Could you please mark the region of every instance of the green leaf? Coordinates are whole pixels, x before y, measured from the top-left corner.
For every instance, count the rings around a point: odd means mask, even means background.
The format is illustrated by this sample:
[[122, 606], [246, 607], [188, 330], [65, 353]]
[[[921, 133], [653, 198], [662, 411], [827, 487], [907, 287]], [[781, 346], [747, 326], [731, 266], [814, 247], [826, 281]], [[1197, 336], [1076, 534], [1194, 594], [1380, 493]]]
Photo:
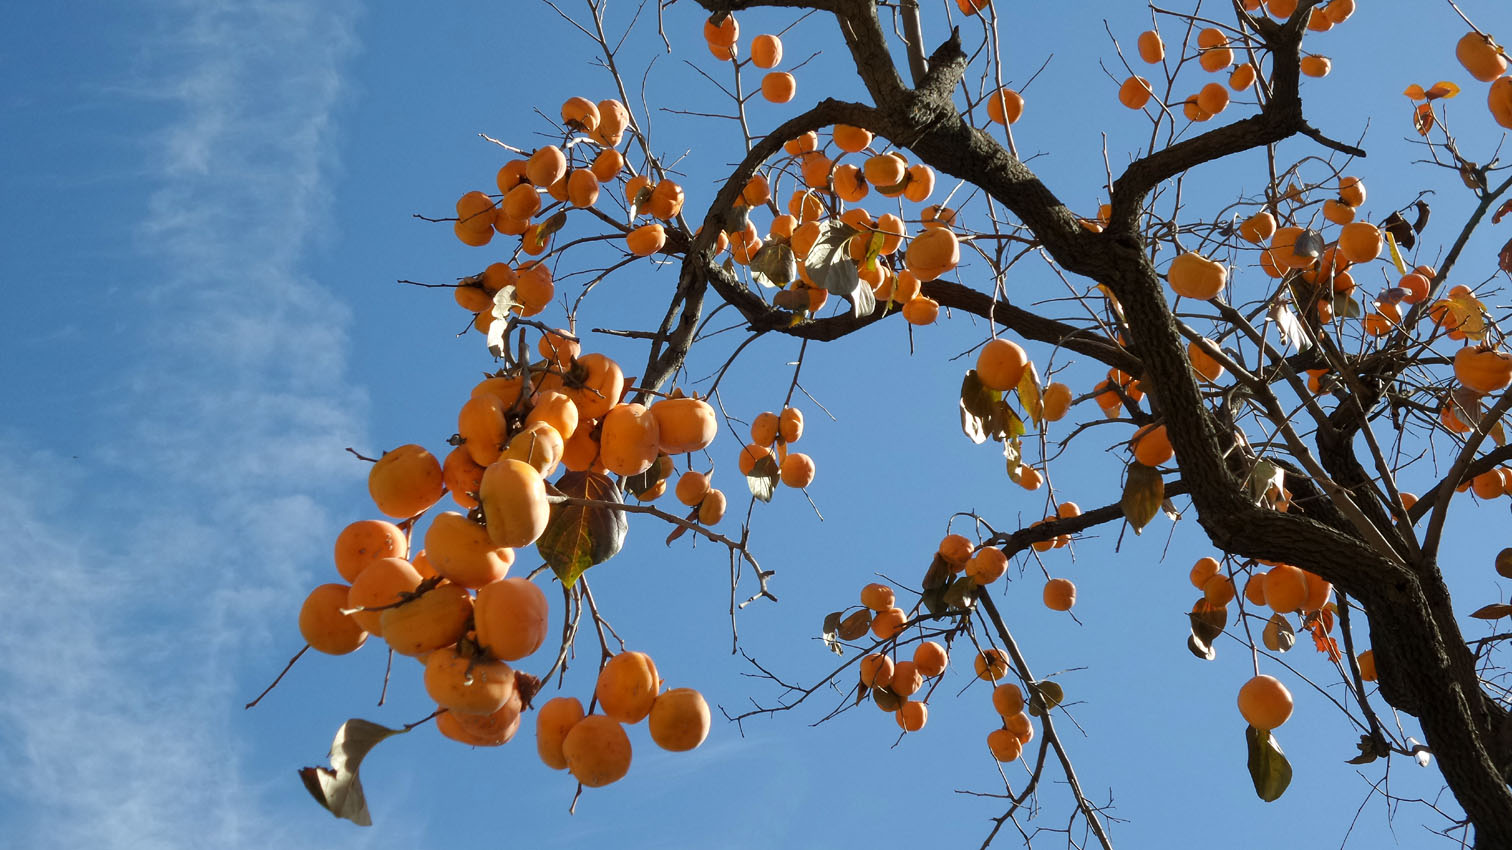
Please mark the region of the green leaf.
[[1222, 634], [1227, 622], [1227, 610], [1225, 606], [1215, 606], [1208, 602], [1205, 597], [1199, 597], [1189, 614], [1190, 632], [1188, 647], [1198, 658], [1210, 661], [1216, 659], [1216, 650], [1212, 645], [1218, 636]]
[[1159, 471], [1135, 461], [1129, 464], [1125, 485], [1120, 504], [1125, 517], [1138, 535], [1160, 510], [1164, 497], [1163, 481]]
[[[559, 503], [552, 506], [550, 521], [536, 544], [537, 551], [566, 587], [571, 587], [588, 568], [608, 560], [620, 551], [628, 530], [628, 522], [624, 512], [600, 505], [572, 505]], [[566, 472], [554, 485], [563, 495], [616, 504], [623, 504], [623, 498], [614, 481], [598, 472]]]
[[798, 277], [795, 253], [788, 244], [779, 242], [766, 242], [750, 260], [751, 277], [759, 284], [766, 287], [784, 287]]
[[1258, 730], [1251, 726], [1246, 726], [1246, 737], [1248, 752], [1248, 768], [1257, 794], [1263, 801], [1272, 802], [1280, 798], [1290, 783], [1293, 770], [1270, 731]]
[[821, 637], [828, 648], [835, 653], [843, 656], [845, 651], [838, 639], [838, 634], [843, 612], [835, 611], [826, 615], [823, 622]]
[[1001, 393], [982, 384], [975, 371], [971, 370], [966, 373], [962, 383], [959, 406], [962, 431], [975, 444], [983, 444], [988, 436], [988, 422], [992, 414], [994, 404], [1001, 400]]
[[623, 482], [625, 491], [635, 496], [639, 496], [653, 489], [666, 478], [663, 472], [663, 464], [660, 457], [644, 471], [636, 475], [627, 476]]
[[353, 718], [343, 723], [336, 733], [329, 753], [330, 767], [304, 767], [298, 772], [306, 788], [316, 801], [338, 818], [343, 818], [362, 826], [370, 826], [372, 822], [358, 774], [361, 761], [383, 739], [409, 731], [404, 729], [392, 729], [361, 719]]
[[875, 298], [869, 286], [862, 284], [857, 266], [849, 257], [847, 243], [856, 231], [839, 220], [831, 219], [820, 225], [820, 234], [804, 260], [810, 279], [820, 288], [844, 298], [851, 303], [853, 315], [860, 317], [868, 315], [875, 309]]
[[1043, 716], [1062, 702], [1064, 698], [1064, 692], [1061, 685], [1053, 681], [1041, 681], [1030, 685], [1031, 695], [1028, 704], [1028, 713], [1032, 716]]
[[1020, 483], [1023, 468], [1021, 441], [1016, 438], [1009, 440], [1003, 442], [1008, 476], [1016, 483]]
[[1262, 642], [1270, 651], [1284, 653], [1292, 648], [1295, 644], [1296, 637], [1294, 629], [1289, 620], [1283, 614], [1275, 613], [1270, 617], [1262, 631]]
[[752, 495], [764, 502], [770, 502], [774, 493], [779, 474], [779, 469], [774, 457], [769, 454], [758, 459], [754, 465], [750, 474], [746, 476], [748, 487]]
[[1247, 491], [1252, 502], [1258, 506], [1262, 506], [1268, 503], [1267, 496], [1273, 486], [1278, 493], [1283, 486], [1285, 473], [1284, 469], [1268, 460], [1263, 459], [1256, 461], [1246, 482]]
[[950, 583], [944, 593], [943, 600], [949, 608], [960, 609], [968, 609], [975, 603], [974, 593], [978, 586], [974, 579], [968, 576], [963, 576]]
[[1026, 365], [1017, 389], [1019, 401], [1026, 414], [1037, 429], [1041, 427], [1043, 414], [1043, 407], [1041, 391], [1038, 374], [1035, 365], [1031, 362]]

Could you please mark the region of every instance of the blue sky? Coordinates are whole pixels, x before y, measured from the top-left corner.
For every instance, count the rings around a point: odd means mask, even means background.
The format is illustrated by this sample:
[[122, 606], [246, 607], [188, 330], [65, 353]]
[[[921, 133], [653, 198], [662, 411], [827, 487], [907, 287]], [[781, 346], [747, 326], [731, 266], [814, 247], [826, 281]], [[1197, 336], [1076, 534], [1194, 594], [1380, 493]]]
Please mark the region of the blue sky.
[[[926, 846], [977, 844], [997, 803], [956, 793], [1003, 790], [982, 741], [994, 722], [986, 688], [953, 669], [932, 700], [930, 726], [898, 744], [893, 718], [865, 706], [815, 728], [841, 694], [737, 728], [721, 723], [694, 754], [663, 754], [635, 727], [636, 760], [626, 781], [586, 794], [569, 817], [573, 783], [539, 764], [528, 732], [504, 749], [469, 751], [425, 728], [380, 746], [364, 771], [376, 825], [367, 831], [333, 819], [308, 799], [293, 770], [322, 762], [334, 728], [351, 715], [396, 725], [428, 714], [416, 665], [397, 659], [388, 706], [375, 707], [385, 660], [375, 645], [346, 658], [307, 657], [258, 709], [241, 710], [301, 644], [293, 621], [308, 588], [334, 579], [329, 546], [343, 524], [372, 514], [351, 446], [369, 454], [412, 440], [440, 449], [469, 386], [491, 365], [477, 335], [454, 337], [467, 320], [444, 294], [394, 285], [399, 277], [445, 283], [494, 261], [502, 248], [470, 249], [410, 214], [447, 215], [462, 191], [490, 187], [502, 156], [479, 132], [531, 148], [563, 98], [614, 94], [586, 43], [543, 4], [519, 2], [422, 9], [356, 2], [184, 2], [14, 6], [0, 12], [6, 164], [0, 171], [0, 271], [10, 298], [0, 317], [0, 382], [11, 401], [0, 420], [0, 522], [13, 541], [0, 563], [0, 764], [0, 817], [19, 847], [436, 846], [503, 835], [554, 848], [610, 837], [626, 846], [821, 847], [878, 830]], [[1247, 652], [1228, 641], [1212, 665], [1184, 650], [1189, 564], [1208, 551], [1195, 522], [1158, 520], [1140, 539], [1107, 528], [1046, 564], [1079, 582], [1078, 624], [1042, 609], [1034, 564], [999, 599], [1036, 672], [1059, 674], [1078, 725], [1060, 723], [1089, 796], [1113, 799], [1117, 843], [1138, 848], [1243, 832], [1231, 846], [1268, 846], [1300, 832], [1349, 847], [1420, 846], [1433, 813], [1406, 805], [1389, 824], [1381, 798], [1366, 799], [1381, 770], [1347, 766], [1355, 734], [1326, 700], [1298, 684], [1298, 714], [1279, 734], [1297, 775], [1282, 801], [1263, 805], [1250, 790], [1233, 692], [1250, 675]], [[1002, 525], [1041, 517], [1044, 499], [1006, 481], [995, 448], [973, 446], [956, 432], [957, 355], [986, 335], [983, 324], [959, 317], [912, 334], [894, 320], [838, 345], [810, 347], [802, 382], [837, 418], [806, 404], [821, 520], [790, 490], [755, 511], [753, 541], [781, 603], [752, 605], [738, 616], [742, 648], [791, 681], [812, 682], [832, 660], [815, 638], [825, 612], [850, 605], [875, 574], [916, 583], [952, 511], [977, 509]], [[1378, 218], [1430, 185], [1443, 240], [1464, 196], [1454, 175], [1413, 166], [1402, 87], [1447, 78], [1465, 85], [1463, 125], [1491, 139], [1475, 85], [1451, 58], [1462, 25], [1435, 5], [1408, 26], [1388, 4], [1365, 4], [1354, 20], [1317, 40], [1336, 70], [1303, 90], [1317, 126], [1342, 139], [1365, 135], [1369, 211]], [[730, 651], [727, 557], [714, 545], [662, 547], [664, 529], [635, 520], [626, 552], [590, 573], [596, 595], [629, 647], [651, 652], [670, 686], [694, 686], [731, 711], [780, 696]], [[1017, 18], [1003, 74], [1021, 82], [1054, 52], [1050, 67], [1031, 87], [1017, 142], [1061, 195], [1091, 214], [1101, 196], [1103, 127], [1114, 168], [1146, 135], [1095, 63], [1113, 57], [1098, 17], [1126, 40], [1148, 25], [1137, 4], [1103, 4], [1086, 15]], [[714, 73], [690, 3], [666, 10], [672, 57], [645, 31], [625, 63], [655, 98], [695, 111], [715, 94], [682, 60]], [[824, 95], [855, 96], [831, 23], [815, 15], [786, 36], [789, 64], [824, 50], [800, 75], [795, 104], [750, 106], [757, 133]], [[728, 123], [654, 112], [657, 150], [686, 160], [690, 208], [707, 199], [732, 137]], [[1503, 509], [1465, 505], [1444, 563], [1466, 612], [1505, 595], [1488, 565], [1504, 542], [1472, 531]], [[797, 344], [769, 338], [744, 353], [724, 401], [738, 417], [780, 405]], [[655, 309], [676, 275], [644, 263], [602, 286], [582, 313], [586, 327], [624, 327]], [[1092, 437], [1055, 474], [1056, 488], [1087, 507], [1115, 500], [1119, 471]], [[1192, 192], [1223, 198], [1259, 188], [1258, 173], [1211, 167], [1192, 175]], [[1432, 799], [1439, 777], [1398, 759], [1389, 773], [1395, 794]], [[1512, 34], [1512, 17], [1496, 2], [1461, 3], [1484, 28]], [[587, 697], [596, 649], [584, 644], [564, 691]], [[738, 340], [727, 333], [690, 370], [696, 380], [713, 372]], [[1013, 298], [1053, 297], [1059, 282], [1034, 268]], [[599, 335], [590, 339], [636, 374], [644, 352]], [[1474, 242], [1474, 283], [1491, 275], [1496, 233]], [[1321, 681], [1333, 681], [1321, 658], [1302, 647], [1285, 659]], [[743, 38], [787, 26], [786, 15], [742, 15]], [[1035, 826], [1058, 827], [1065, 805], [1052, 787]], [[728, 476], [736, 448], [727, 433], [713, 449]], [[1065, 374], [1087, 385], [1098, 371], [1081, 362]]]

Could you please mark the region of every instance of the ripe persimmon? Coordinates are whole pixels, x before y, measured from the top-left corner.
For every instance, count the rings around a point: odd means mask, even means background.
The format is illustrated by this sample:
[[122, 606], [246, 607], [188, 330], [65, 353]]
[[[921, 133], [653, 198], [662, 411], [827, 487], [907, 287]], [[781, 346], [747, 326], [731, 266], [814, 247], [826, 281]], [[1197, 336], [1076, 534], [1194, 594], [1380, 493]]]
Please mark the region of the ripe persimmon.
[[913, 664], [918, 673], [925, 678], [932, 678], [942, 675], [948, 665], [948, 653], [944, 646], [935, 641], [924, 641], [916, 647], [913, 656]]
[[814, 462], [810, 456], [803, 453], [794, 452], [788, 454], [781, 463], [779, 469], [781, 482], [785, 485], [797, 489], [805, 488], [811, 484], [815, 477], [816, 470]]
[[1164, 58], [1165, 54], [1163, 42], [1158, 33], [1154, 30], [1142, 32], [1137, 39], [1137, 50], [1141, 59], [1150, 64], [1159, 64]]
[[415, 516], [435, 504], [443, 494], [444, 483], [440, 463], [431, 453], [419, 445], [406, 444], [384, 453], [370, 468], [368, 480], [370, 494], [380, 512], [391, 517], [404, 518]]
[[1043, 601], [1048, 608], [1055, 611], [1068, 611], [1074, 606], [1076, 599], [1076, 589], [1074, 583], [1067, 579], [1061, 578], [1051, 578], [1045, 585], [1043, 593]]
[[708, 736], [711, 725], [711, 715], [706, 701], [699, 692], [691, 688], [676, 688], [657, 696], [652, 705], [648, 721], [648, 730], [654, 742], [663, 749], [675, 752], [689, 751], [699, 746]]
[[536, 721], [536, 738], [538, 754], [544, 764], [554, 770], [565, 770], [568, 766], [563, 751], [563, 743], [568, 733], [585, 715], [581, 701], [575, 697], [561, 696], [547, 701], [538, 709]]
[[995, 338], [988, 341], [979, 352], [976, 363], [977, 376], [983, 385], [995, 390], [1010, 391], [1017, 387], [1029, 362], [1027, 354], [1022, 347], [1008, 339]]
[[926, 703], [909, 700], [901, 703], [894, 715], [898, 724], [905, 732], [915, 732], [921, 730], [927, 722], [928, 710]]
[[649, 223], [637, 227], [629, 231], [626, 235], [626, 243], [627, 249], [631, 254], [641, 257], [649, 256], [660, 251], [666, 242], [666, 232], [664, 226], [659, 223]]
[[1210, 260], [1195, 252], [1190, 251], [1177, 256], [1173, 260], [1167, 273], [1167, 277], [1171, 287], [1178, 295], [1203, 300], [1211, 299], [1221, 292], [1227, 281], [1227, 268], [1220, 263]]
[[722, 518], [726, 510], [727, 502], [725, 494], [717, 488], [711, 488], [699, 506], [698, 521], [702, 524], [707, 526], [717, 524]]
[[1293, 710], [1293, 699], [1288, 689], [1276, 678], [1264, 674], [1254, 677], [1241, 686], [1238, 696], [1238, 707], [1245, 720], [1255, 729], [1268, 730], [1278, 728], [1288, 720]]
[[1167, 435], [1165, 425], [1144, 425], [1137, 431], [1131, 441], [1131, 446], [1135, 459], [1142, 464], [1149, 467], [1157, 467], [1172, 459], [1174, 452]]
[[791, 101], [796, 94], [796, 81], [793, 75], [787, 72], [771, 71], [764, 76], [761, 83], [761, 89], [763, 97], [770, 102], [779, 104]]
[[428, 695], [440, 706], [458, 714], [487, 715], [498, 711], [515, 693], [515, 672], [503, 662], [461, 653], [456, 645], [432, 651], [426, 658], [423, 680]]
[[658, 444], [661, 451], [667, 454], [678, 454], [703, 450], [712, 443], [717, 433], [718, 425], [714, 409], [708, 402], [689, 397], [674, 399], [666, 399], [651, 404], [650, 411], [657, 423]]
[[779, 36], [771, 34], [759, 34], [751, 42], [751, 57], [754, 64], [758, 67], [764, 69], [771, 69], [781, 62], [783, 51], [783, 45]]
[[608, 716], [595, 714], [584, 717], [570, 728], [563, 739], [561, 749], [568, 771], [583, 785], [589, 787], [602, 787], [623, 778], [628, 772], [632, 755], [630, 740], [620, 723]]
[[1490, 348], [1467, 346], [1457, 352], [1454, 359], [1454, 371], [1456, 379], [1464, 386], [1482, 394], [1499, 392], [1512, 384], [1512, 355]]
[[1016, 91], [1007, 87], [1002, 87], [988, 96], [986, 109], [990, 120], [996, 123], [1006, 125], [1014, 123], [1021, 117], [1025, 102], [1023, 97]]
[[1121, 84], [1118, 94], [1119, 102], [1131, 109], [1142, 109], [1148, 102], [1153, 94], [1153, 90], [1148, 80], [1141, 76], [1131, 75]]
[[992, 694], [993, 707], [1000, 716], [1005, 718], [1022, 713], [1025, 706], [1025, 702], [1021, 688], [1017, 684], [1009, 682], [997, 685]]
[[354, 580], [348, 591], [345, 608], [365, 608], [374, 610], [355, 611], [350, 615], [362, 629], [378, 637], [382, 636], [381, 620], [382, 608], [400, 601], [406, 595], [414, 591], [422, 581], [422, 577], [409, 561], [401, 558], [385, 558], [373, 563]]
[[987, 742], [990, 751], [997, 761], [1006, 763], [1014, 761], [1021, 757], [1023, 745], [1014, 734], [1005, 729], [999, 728], [988, 733]]
[[604, 416], [600, 441], [600, 462], [613, 473], [627, 476], [641, 474], [657, 459], [660, 432], [657, 418], [644, 406], [638, 403], [624, 403], [611, 408]]
[[1003, 679], [1007, 675], [1009, 663], [1006, 655], [1002, 650], [995, 648], [989, 648], [978, 653], [973, 662], [974, 671], [978, 678], [987, 681], [997, 681]]
[[383, 610], [380, 621], [385, 642], [397, 653], [409, 656], [418, 656], [456, 643], [463, 635], [473, 611], [473, 600], [464, 587], [450, 583], [442, 583], [423, 594], [394, 607]]
[[348, 605], [349, 586], [342, 584], [331, 583], [318, 586], [308, 594], [301, 607], [298, 618], [298, 625], [301, 635], [309, 646], [320, 652], [333, 655], [347, 654], [356, 650], [365, 642], [368, 634], [353, 617], [342, 612]]
[[880, 640], [888, 640], [900, 634], [907, 623], [907, 613], [900, 608], [892, 607], [876, 613], [871, 622], [871, 632]]
[[660, 682], [655, 664], [648, 654], [634, 651], [623, 651], [610, 658], [599, 672], [595, 690], [595, 695], [604, 713], [618, 721], [631, 724], [638, 723], [648, 715], [659, 690]]
[[859, 664], [859, 673], [860, 683], [868, 687], [884, 688], [890, 685], [894, 672], [894, 663], [889, 656], [876, 653], [872, 653], [862, 657]]
[[1491, 82], [1505, 74], [1508, 68], [1508, 60], [1501, 47], [1488, 35], [1472, 31], [1462, 37], [1456, 44], [1456, 57], [1471, 75], [1481, 82]]
[[505, 661], [517, 661], [534, 653], [546, 640], [549, 618], [549, 604], [540, 587], [526, 578], [503, 578], [484, 586], [478, 592], [474, 607], [474, 619], [478, 644], [494, 658]]
[[366, 566], [385, 558], [406, 558], [409, 551], [408, 539], [403, 531], [392, 523], [382, 520], [360, 520], [345, 527], [337, 536], [334, 548], [334, 561], [338, 573], [349, 582], [354, 581]]
[[518, 548], [534, 543], [544, 531], [549, 519], [549, 509], [544, 482], [539, 472], [527, 463], [506, 457], [487, 467], [480, 485], [479, 496], [490, 538], [499, 546]]
[[964, 569], [965, 573], [979, 585], [987, 585], [1002, 577], [1007, 569], [1007, 557], [1001, 549], [991, 546], [984, 546], [977, 549], [967, 561]]

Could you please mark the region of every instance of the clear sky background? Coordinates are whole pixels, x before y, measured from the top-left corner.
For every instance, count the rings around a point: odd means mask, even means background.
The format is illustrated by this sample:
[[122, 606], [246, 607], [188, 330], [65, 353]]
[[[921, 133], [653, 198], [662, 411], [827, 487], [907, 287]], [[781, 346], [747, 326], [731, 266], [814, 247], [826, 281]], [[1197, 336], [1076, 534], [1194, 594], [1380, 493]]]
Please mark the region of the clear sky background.
[[[441, 451], [467, 390], [491, 361], [447, 293], [395, 285], [400, 278], [446, 283], [504, 257], [504, 240], [476, 250], [411, 215], [447, 216], [463, 191], [491, 188], [503, 155], [477, 133], [534, 148], [565, 97], [615, 95], [589, 44], [542, 3], [164, 2], [7, 5], [0, 13], [1, 201], [0, 524], [11, 537], [0, 566], [0, 825], [15, 848], [444, 847], [479, 841], [551, 847], [822, 847], [881, 835], [914, 846], [976, 846], [1000, 808], [1001, 778], [983, 743], [996, 722], [986, 687], [956, 667], [933, 696], [928, 728], [900, 742], [892, 717], [866, 706], [814, 727], [844, 696], [824, 691], [796, 710], [736, 727], [722, 722], [694, 754], [662, 753], [637, 726], [630, 776], [584, 796], [570, 816], [573, 782], [537, 761], [531, 719], [508, 747], [471, 751], [424, 727], [380, 746], [364, 769], [374, 828], [334, 820], [306, 796], [294, 769], [323, 762], [332, 732], [348, 716], [399, 726], [429, 712], [415, 664], [397, 659], [387, 706], [376, 707], [385, 658], [378, 644], [343, 658], [306, 657], [256, 710], [242, 709], [301, 644], [294, 618], [308, 588], [337, 578], [328, 553], [340, 527], [373, 514], [351, 446], [369, 455], [411, 441]], [[1297, 776], [1279, 803], [1260, 803], [1250, 786], [1234, 692], [1251, 675], [1248, 653], [1229, 639], [1209, 664], [1185, 650], [1189, 565], [1210, 550], [1194, 520], [1160, 518], [1140, 538], [1108, 528], [1046, 558], [1047, 569], [1079, 583], [1078, 622], [1042, 609], [1040, 566], [1012, 569], [998, 599], [1037, 674], [1059, 673], [1075, 722], [1058, 722], [1089, 797], [1111, 804], [1121, 847], [1220, 846], [1424, 846], [1445, 820], [1419, 804], [1389, 809], [1371, 790], [1383, 768], [1346, 766], [1358, 734], [1326, 698], [1267, 661], [1292, 687], [1298, 711], [1278, 734]], [[812, 683], [834, 663], [817, 636], [825, 612], [849, 606], [876, 575], [916, 586], [952, 511], [977, 510], [1001, 528], [1043, 517], [1045, 498], [1008, 482], [995, 446], [972, 446], [957, 430], [958, 355], [985, 338], [983, 323], [959, 316], [913, 333], [894, 318], [836, 345], [810, 347], [801, 382], [836, 418], [804, 401], [820, 519], [795, 491], [755, 508], [752, 541], [781, 601], [739, 613], [740, 646], [789, 682]], [[1467, 199], [1454, 174], [1416, 164], [1404, 86], [1449, 78], [1467, 89], [1453, 109], [1470, 158], [1485, 162], [1496, 142], [1483, 91], [1452, 58], [1462, 27], [1446, 4], [1364, 1], [1354, 20], [1307, 43], [1335, 60], [1331, 76], [1303, 84], [1312, 123], [1335, 138], [1363, 139], [1372, 220], [1434, 188], [1434, 218], [1420, 262], [1451, 238]], [[1103, 137], [1115, 172], [1149, 133], [1096, 63], [1117, 61], [1102, 20], [1129, 50], [1149, 16], [1137, 2], [1019, 8], [1005, 28], [1004, 79], [1020, 84], [1045, 62], [1014, 135], [1053, 189], [1090, 216], [1104, 197]], [[632, 648], [650, 652], [670, 686], [694, 686], [732, 713], [782, 695], [731, 650], [727, 555], [712, 544], [662, 546], [665, 528], [635, 517], [625, 552], [588, 574], [606, 615]], [[684, 61], [729, 80], [703, 47], [698, 10], [684, 1], [664, 13], [673, 55], [643, 25], [622, 58], [633, 87], [645, 78], [657, 151], [681, 167], [696, 221], [737, 141], [732, 124], [659, 110], [719, 111], [718, 93]], [[1467, 499], [1451, 520], [1444, 565], [1464, 612], [1505, 597], [1490, 560], [1504, 544], [1505, 504], [1476, 507]], [[788, 33], [786, 68], [808, 57], [792, 105], [751, 104], [757, 134], [824, 96], [858, 96], [832, 21], [815, 14]], [[1095, 430], [1052, 469], [1057, 492], [1088, 507], [1116, 501], [1126, 428]], [[599, 287], [581, 313], [583, 328], [646, 326], [676, 280], [646, 261]], [[797, 342], [767, 338], [748, 348], [724, 384], [726, 408], [743, 419], [782, 403]], [[1214, 208], [1264, 183], [1256, 157], [1194, 171], [1187, 190]], [[1396, 758], [1388, 771], [1393, 794], [1434, 800], [1439, 774]], [[1506, 225], [1473, 243], [1458, 281], [1476, 285], [1491, 277]], [[731, 433], [714, 444], [718, 483], [735, 497], [726, 531], [745, 513]], [[1022, 304], [1065, 294], [1048, 269], [1025, 266], [1009, 291]], [[1285, 659], [1339, 698], [1343, 688], [1324, 659], [1303, 644]], [[1460, 3], [1483, 28], [1512, 38], [1512, 15], [1500, 1]], [[1049, 772], [1035, 828], [1059, 829], [1069, 808]], [[689, 368], [695, 390], [740, 339], [718, 336]], [[587, 699], [597, 649], [585, 643], [564, 691]], [[639, 374], [645, 351], [592, 333], [588, 342]], [[742, 38], [788, 26], [791, 14], [742, 14]], [[1098, 378], [1094, 364], [1072, 362], [1063, 379], [1084, 390]], [[1405, 478], [1419, 492], [1436, 480], [1427, 460]], [[1293, 140], [1288, 158], [1327, 152]], [[608, 21], [619, 32], [630, 12], [616, 5]]]

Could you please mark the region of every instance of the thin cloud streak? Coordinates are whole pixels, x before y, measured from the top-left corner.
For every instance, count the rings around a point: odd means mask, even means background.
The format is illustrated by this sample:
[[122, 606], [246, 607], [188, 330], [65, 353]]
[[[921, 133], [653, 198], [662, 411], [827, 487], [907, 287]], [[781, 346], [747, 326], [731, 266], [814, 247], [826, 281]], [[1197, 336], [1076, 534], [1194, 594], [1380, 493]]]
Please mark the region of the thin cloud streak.
[[0, 622], [0, 742], [0, 808], [13, 846], [131, 848], [299, 846], [304, 841], [270, 810], [269, 789], [244, 775], [234, 726], [244, 685], [234, 677], [242, 652], [271, 652], [267, 622], [288, 623], [288, 606], [303, 593], [310, 554], [329, 547], [317, 483], [356, 474], [331, 446], [360, 433], [365, 398], [344, 386], [347, 312], [333, 294], [301, 272], [302, 257], [330, 206], [323, 183], [332, 171], [333, 115], [344, 96], [342, 69], [356, 49], [356, 2], [161, 3], [149, 55], [165, 57], [119, 87], [172, 116], [146, 145], [152, 182], [138, 229], [139, 247], [156, 271], [154, 280], [137, 282], [142, 309], [122, 318], [138, 327], [142, 347], [115, 363], [122, 380], [113, 409], [95, 412], [111, 424], [107, 437], [76, 461], [38, 435], [0, 434], [0, 520], [13, 536], [0, 568], [9, 613]]

